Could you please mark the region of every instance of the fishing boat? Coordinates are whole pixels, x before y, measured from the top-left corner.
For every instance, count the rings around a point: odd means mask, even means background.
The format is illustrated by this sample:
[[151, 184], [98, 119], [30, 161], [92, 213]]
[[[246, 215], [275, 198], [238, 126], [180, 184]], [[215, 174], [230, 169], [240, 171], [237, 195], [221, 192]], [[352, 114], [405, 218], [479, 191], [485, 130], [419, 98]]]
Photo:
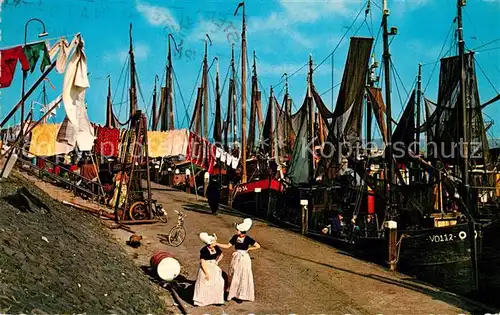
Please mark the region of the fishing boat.
[[[307, 234], [322, 239], [362, 257], [398, 265], [401, 271], [459, 294], [472, 295], [489, 281], [481, 274], [481, 267], [485, 270], [486, 263], [497, 249], [491, 239], [483, 239], [495, 235], [494, 228], [497, 224], [494, 218], [487, 219], [480, 215], [478, 205], [471, 202], [472, 191], [467, 190], [470, 174], [468, 153], [455, 152], [460, 158], [449, 162], [454, 173], [442, 163], [443, 155], [427, 161], [407, 145], [417, 139], [419, 144], [419, 133], [428, 131], [433, 133], [430, 141], [447, 145], [460, 139], [472, 140], [462, 130], [470, 130], [472, 135], [483, 144], [481, 158], [472, 162], [486, 169], [488, 150], [475, 78], [473, 53], [464, 51], [461, 21], [462, 0], [457, 2], [459, 27], [459, 55], [441, 59], [441, 75], [438, 101], [433, 114], [428, 115], [425, 127], [420, 125], [420, 73], [417, 91], [412, 93], [402, 117], [394, 131], [392, 126], [390, 86], [391, 82], [390, 69], [389, 37], [397, 32], [387, 26], [389, 11], [384, 0], [383, 12], [385, 103], [381, 90], [370, 84], [366, 87], [359, 82], [366, 78], [366, 70], [372, 68], [367, 64], [371, 47], [365, 48], [364, 58], [360, 58], [354, 44], [361, 39], [352, 38], [342, 84], [348, 81], [350, 90], [341, 86], [335, 112], [328, 111], [310, 78], [308, 97], [303, 108], [309, 107], [313, 100], [326, 127], [330, 143], [356, 141], [361, 132], [361, 99], [356, 89], [367, 92], [368, 103], [375, 114], [386, 144], [398, 142], [403, 143], [403, 156], [395, 158], [393, 145], [387, 145], [382, 154], [366, 149], [361, 154], [342, 159], [321, 159], [316, 166], [312, 153], [292, 160], [286, 175], [291, 184], [285, 191], [286, 204], [275, 216], [279, 221], [299, 226], [302, 219], [298, 199], [309, 199], [306, 214]], [[342, 207], [347, 218], [348, 232], [338, 238], [321, 233], [321, 225], [337, 207]], [[377, 222], [377, 234], [374, 238], [355, 230], [358, 220], [364, 215], [374, 215]], [[297, 132], [297, 139], [311, 139], [314, 135], [313, 115], [304, 109], [303, 127]], [[387, 229], [388, 222], [397, 222], [398, 236], [392, 247], [397, 249], [388, 256], [389, 243]], [[442, 206], [444, 198], [455, 201], [455, 211], [446, 214]], [[489, 250], [488, 257], [483, 256], [486, 242]], [[316, 201], [326, 196], [330, 200], [326, 203]], [[355, 54], [357, 64], [348, 58]], [[300, 144], [296, 144], [294, 155], [297, 155]], [[356, 173], [345, 171], [349, 165]], [[490, 212], [499, 212], [490, 204]], [[417, 121], [413, 118], [417, 105]], [[369, 212], [359, 211], [363, 205]], [[478, 187], [479, 192], [490, 188]], [[341, 151], [343, 147], [337, 146], [335, 150]]]

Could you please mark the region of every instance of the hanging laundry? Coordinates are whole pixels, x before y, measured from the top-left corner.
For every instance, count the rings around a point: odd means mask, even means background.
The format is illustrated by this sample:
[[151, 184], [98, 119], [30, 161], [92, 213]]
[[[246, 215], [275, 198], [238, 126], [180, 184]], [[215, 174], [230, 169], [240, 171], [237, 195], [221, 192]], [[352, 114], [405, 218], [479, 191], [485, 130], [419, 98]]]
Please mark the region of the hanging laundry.
[[239, 162], [239, 158], [233, 158], [231, 166], [233, 169], [237, 169]]
[[229, 154], [227, 154], [226, 160], [226, 164], [227, 166], [231, 166], [233, 162], [233, 156]]
[[95, 145], [95, 152], [100, 155], [107, 157], [118, 157], [118, 147], [120, 136], [120, 130], [115, 128], [97, 127], [97, 137]]
[[40, 66], [40, 70], [43, 72], [46, 66], [51, 65], [49, 53], [45, 42], [41, 42], [39, 43], [27, 45], [23, 48], [30, 65], [30, 72], [32, 73], [34, 70], [41, 53], [43, 53], [42, 60]]
[[56, 68], [56, 71], [61, 74], [64, 73], [66, 66], [67, 57], [70, 52], [70, 46], [65, 38], [62, 38], [56, 42], [49, 50], [49, 54], [50, 60], [53, 60], [57, 54]]
[[214, 145], [209, 143], [209, 148], [208, 153], [209, 151], [208, 168], [208, 172], [209, 174], [213, 174], [214, 172], [214, 167], [216, 163], [216, 153], [217, 147]]
[[181, 129], [179, 130], [171, 130], [167, 131], [167, 136], [166, 143], [167, 149], [166, 156], [174, 156], [185, 155], [188, 147], [189, 141], [189, 133], [187, 129]]
[[163, 157], [167, 156], [167, 145], [166, 147], [167, 139], [167, 134], [166, 132], [156, 131], [148, 131], [147, 135], [148, 139], [148, 153], [149, 157], [154, 158]]
[[30, 153], [35, 155], [44, 157], [48, 156], [52, 156], [56, 155], [56, 139], [59, 125], [55, 124], [40, 124], [33, 128], [32, 133], [30, 148]]
[[59, 141], [68, 143], [70, 145], [77, 145], [81, 151], [90, 151], [94, 143], [94, 131], [89, 120], [85, 100], [85, 95], [86, 89], [90, 86], [87, 74], [87, 64], [84, 49], [84, 42], [80, 35], [77, 35], [75, 41], [75, 48], [65, 72], [63, 87], [63, 100], [66, 113], [67, 116], [64, 123], [66, 126], [58, 136]]
[[23, 70], [26, 71], [30, 69], [30, 64], [21, 46], [17, 46], [17, 47], [9, 49], [4, 50], [0, 50], [0, 88], [8, 87], [11, 85], [14, 75], [18, 59], [21, 64]]

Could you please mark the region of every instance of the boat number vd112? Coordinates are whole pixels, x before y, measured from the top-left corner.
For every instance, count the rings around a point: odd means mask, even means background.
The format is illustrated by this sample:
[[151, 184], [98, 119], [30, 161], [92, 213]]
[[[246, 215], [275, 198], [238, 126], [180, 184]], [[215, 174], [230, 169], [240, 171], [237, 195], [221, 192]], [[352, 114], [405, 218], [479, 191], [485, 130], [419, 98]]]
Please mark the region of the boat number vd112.
[[433, 235], [429, 236], [430, 241], [434, 243], [441, 242], [449, 242], [454, 240], [455, 236], [452, 234], [446, 234], [442, 235]]
[[[452, 234], [445, 234], [441, 235], [433, 235], [429, 236], [429, 240], [432, 242], [450, 242], [457, 238], [456, 237], [456, 236]], [[466, 237], [467, 239], [467, 233], [464, 231], [460, 231], [458, 234], [458, 238], [463, 241]], [[475, 234], [475, 238], [477, 238], [477, 231], [475, 231], [476, 235]]]

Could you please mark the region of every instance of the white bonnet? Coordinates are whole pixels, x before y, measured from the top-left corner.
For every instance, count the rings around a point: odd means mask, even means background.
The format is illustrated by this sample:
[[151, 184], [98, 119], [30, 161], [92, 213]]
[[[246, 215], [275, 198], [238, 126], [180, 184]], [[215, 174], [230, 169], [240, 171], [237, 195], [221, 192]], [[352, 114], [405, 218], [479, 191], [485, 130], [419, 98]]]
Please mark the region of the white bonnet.
[[242, 223], [236, 225], [236, 229], [241, 232], [244, 232], [248, 231], [251, 227], [253, 222], [252, 221], [250, 218], [245, 218]]
[[208, 235], [208, 233], [204, 232], [203, 232], [199, 234], [199, 236], [201, 241], [208, 245], [211, 244], [217, 240], [217, 237], [215, 233], [212, 235]]

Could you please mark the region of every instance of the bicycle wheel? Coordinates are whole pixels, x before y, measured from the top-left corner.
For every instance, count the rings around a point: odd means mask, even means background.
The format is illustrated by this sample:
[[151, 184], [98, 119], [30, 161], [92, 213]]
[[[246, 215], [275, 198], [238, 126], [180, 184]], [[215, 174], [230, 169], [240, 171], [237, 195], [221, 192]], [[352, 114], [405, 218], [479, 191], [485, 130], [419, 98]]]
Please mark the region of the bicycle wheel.
[[144, 220], [148, 218], [147, 206], [144, 202], [138, 201], [140, 202], [136, 202], [130, 207], [129, 212], [129, 216], [131, 220]]
[[175, 226], [170, 230], [168, 239], [171, 246], [177, 247], [181, 245], [183, 242], [186, 236], [186, 231], [184, 227], [182, 226]]

